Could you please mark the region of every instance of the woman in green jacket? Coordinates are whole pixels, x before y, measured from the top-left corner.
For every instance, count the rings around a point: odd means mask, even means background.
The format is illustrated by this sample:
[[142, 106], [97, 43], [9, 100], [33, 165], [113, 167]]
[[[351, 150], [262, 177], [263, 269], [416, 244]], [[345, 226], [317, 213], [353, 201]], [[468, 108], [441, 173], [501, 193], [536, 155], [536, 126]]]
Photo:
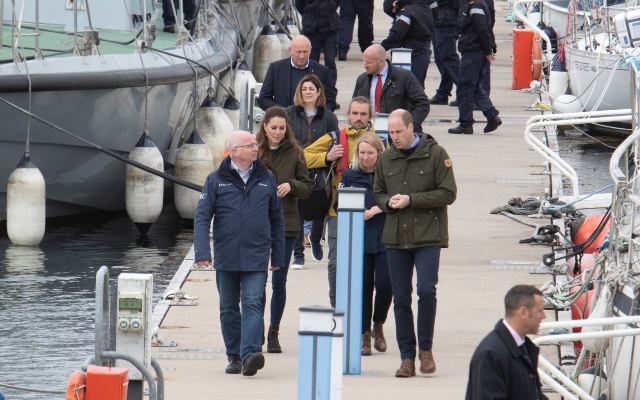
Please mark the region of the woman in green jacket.
[[[275, 176], [284, 214], [285, 228], [285, 261], [283, 267], [272, 272], [271, 317], [267, 341], [267, 352], [272, 353], [281, 353], [281, 347], [278, 340], [279, 327], [286, 301], [286, 280], [294, 244], [301, 227], [297, 207], [297, 199], [309, 197], [311, 190], [311, 185], [308, 176], [308, 171], [303, 150], [296, 141], [288, 121], [288, 115], [284, 108], [273, 106], [266, 111], [262, 120], [256, 139], [259, 145], [258, 155]], [[263, 298], [263, 309], [266, 304], [266, 291]]]

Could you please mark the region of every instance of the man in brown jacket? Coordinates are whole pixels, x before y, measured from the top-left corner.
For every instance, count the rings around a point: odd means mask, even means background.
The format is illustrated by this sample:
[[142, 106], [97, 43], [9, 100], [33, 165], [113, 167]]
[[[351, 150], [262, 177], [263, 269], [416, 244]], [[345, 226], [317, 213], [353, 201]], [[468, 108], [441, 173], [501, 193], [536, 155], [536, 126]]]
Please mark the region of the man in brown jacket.
[[434, 373], [436, 369], [432, 348], [436, 309], [436, 287], [438, 276], [440, 249], [448, 247], [448, 233], [447, 206], [455, 202], [457, 190], [451, 160], [446, 152], [430, 134], [414, 134], [411, 114], [405, 110], [399, 109], [390, 114], [388, 122], [389, 136], [394, 145], [381, 154], [377, 165], [374, 189], [374, 198], [377, 204], [387, 215], [382, 240], [386, 247], [394, 297], [394, 310], [396, 325], [396, 335], [401, 355], [401, 366], [396, 372], [396, 377], [410, 377], [415, 375], [416, 338], [412, 308], [412, 280], [414, 264], [417, 276], [418, 312], [417, 323], [420, 370], [424, 374]]

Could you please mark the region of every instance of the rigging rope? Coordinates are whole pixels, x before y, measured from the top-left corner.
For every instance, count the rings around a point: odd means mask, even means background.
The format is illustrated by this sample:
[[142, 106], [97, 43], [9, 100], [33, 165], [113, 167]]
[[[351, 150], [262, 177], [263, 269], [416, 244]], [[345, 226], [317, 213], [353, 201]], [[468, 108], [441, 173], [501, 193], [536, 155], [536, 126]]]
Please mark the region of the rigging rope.
[[58, 394], [65, 395], [67, 391], [62, 391], [46, 389], [30, 388], [0, 383], [0, 387], [4, 387], [10, 389], [32, 392], [40, 393], [53, 394]]

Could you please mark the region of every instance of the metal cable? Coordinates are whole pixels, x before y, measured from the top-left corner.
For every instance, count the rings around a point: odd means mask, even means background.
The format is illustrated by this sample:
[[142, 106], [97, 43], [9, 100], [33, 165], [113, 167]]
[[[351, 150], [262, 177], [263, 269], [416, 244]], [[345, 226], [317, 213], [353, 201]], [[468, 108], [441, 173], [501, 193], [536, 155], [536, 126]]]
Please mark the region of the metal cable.
[[58, 394], [65, 395], [67, 391], [62, 391], [46, 389], [28, 388], [19, 386], [0, 383], [0, 387], [4, 387], [10, 389], [32, 392], [41, 393], [54, 394]]
[[196, 191], [201, 192], [203, 187], [190, 182], [156, 170], [145, 165], [129, 159], [114, 152], [91, 142], [68, 131], [36, 115], [1, 97], [0, 96], [0, 101], [17, 110], [46, 125], [86, 144], [112, 157], [143, 170], [147, 172]]
[[[144, 120], [144, 126], [143, 131], [145, 135], [149, 136], [148, 129], [148, 94], [149, 90], [148, 83], [148, 76], [145, 64], [143, 60], [142, 54], [142, 50], [138, 42], [135, 41], [136, 46], [143, 69], [145, 78], [145, 97]], [[136, 39], [135, 29], [132, 22], [131, 18], [127, 18], [131, 27], [131, 31]], [[124, 5], [127, 12], [127, 16], [131, 15], [127, 4], [127, 0], [123, 0]], [[143, 31], [146, 31], [147, 24], [146, 20], [146, 16], [143, 16]]]
[[[31, 112], [32, 100], [32, 85], [27, 61], [23, 63], [25, 68], [28, 84], [28, 111]], [[24, 157], [29, 159], [30, 155], [30, 129], [31, 117], [28, 117], [27, 122], [26, 140], [25, 145], [25, 150]], [[15, 43], [20, 46], [22, 50], [22, 54], [21, 58], [26, 55], [23, 45], [22, 40], [22, 35], [19, 33]], [[11, 0], [12, 4], [12, 20], [14, 23], [16, 19], [15, 10], [15, 0]]]

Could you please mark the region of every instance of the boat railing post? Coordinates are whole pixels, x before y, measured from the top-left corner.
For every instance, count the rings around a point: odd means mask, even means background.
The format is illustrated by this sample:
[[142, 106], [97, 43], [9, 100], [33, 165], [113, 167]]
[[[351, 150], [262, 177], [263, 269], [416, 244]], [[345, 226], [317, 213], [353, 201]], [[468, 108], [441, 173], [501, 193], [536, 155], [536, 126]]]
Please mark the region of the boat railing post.
[[95, 314], [95, 365], [100, 366], [106, 365], [102, 359], [102, 353], [108, 349], [109, 343], [109, 271], [106, 266], [102, 266], [99, 270], [96, 276]]
[[74, 53], [78, 52], [77, 43], [78, 23], [78, 1], [73, 1], [74, 13], [74, 44], [73, 42], [74, 49]]
[[[3, 21], [3, 14], [4, 4], [4, 0], [0, 0], [0, 22]], [[0, 48], [2, 48], [3, 39], [3, 35], [1, 33], [0, 35]]]
[[337, 241], [336, 292], [336, 308], [345, 312], [343, 351], [344, 356], [343, 365], [343, 373], [349, 375], [359, 375], [361, 371], [362, 304], [363, 294], [364, 225], [365, 197], [365, 188], [346, 187], [337, 189], [338, 206], [337, 211], [338, 216]]

